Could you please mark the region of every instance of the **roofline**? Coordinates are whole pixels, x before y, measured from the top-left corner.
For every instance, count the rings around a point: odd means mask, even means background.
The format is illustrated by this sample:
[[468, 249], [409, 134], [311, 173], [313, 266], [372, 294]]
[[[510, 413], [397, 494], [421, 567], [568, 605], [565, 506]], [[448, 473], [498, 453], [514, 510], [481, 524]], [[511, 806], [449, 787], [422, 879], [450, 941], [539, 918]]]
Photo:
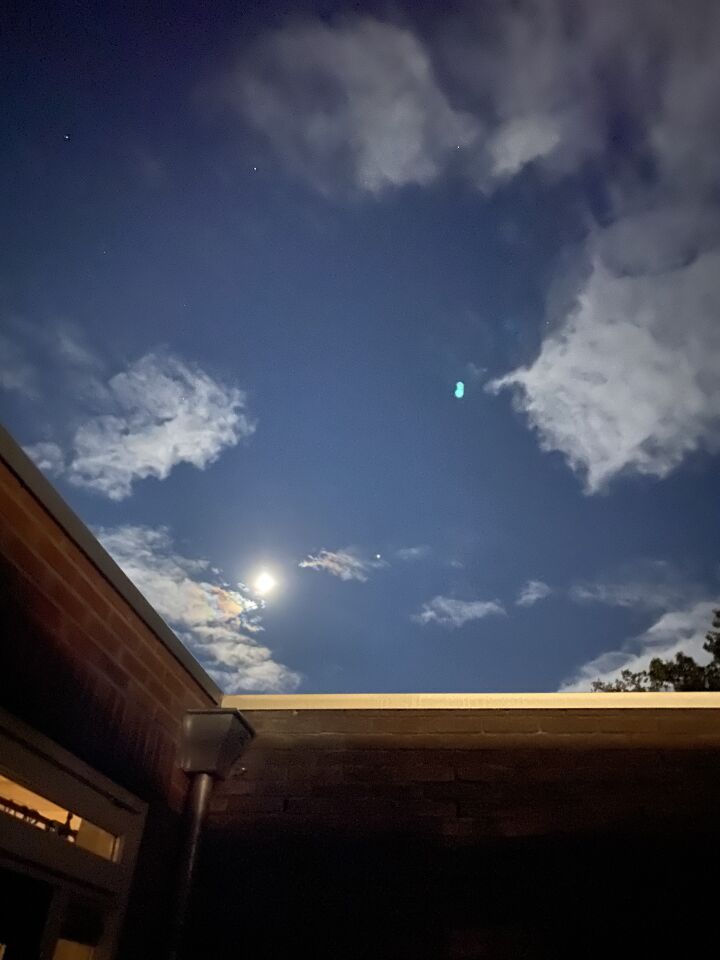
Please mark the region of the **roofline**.
[[567, 709], [571, 710], [636, 709], [720, 709], [720, 693], [707, 692], [689, 693], [653, 693], [649, 692], [593, 693], [578, 692], [574, 693], [496, 693], [338, 694], [248, 695], [225, 695], [221, 706], [242, 711], [266, 710], [285, 711], [314, 710], [459, 710], [524, 710]]
[[0, 423], [0, 458], [64, 531], [174, 657], [214, 702], [219, 703], [222, 696], [221, 690], [157, 612], [101, 545], [97, 539], [69, 506], [5, 428]]

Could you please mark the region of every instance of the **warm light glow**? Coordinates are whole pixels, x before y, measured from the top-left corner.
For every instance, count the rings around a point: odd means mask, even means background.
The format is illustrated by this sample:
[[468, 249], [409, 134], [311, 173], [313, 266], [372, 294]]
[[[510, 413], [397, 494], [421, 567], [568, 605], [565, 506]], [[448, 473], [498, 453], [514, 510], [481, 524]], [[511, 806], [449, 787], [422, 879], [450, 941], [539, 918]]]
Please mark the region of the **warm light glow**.
[[262, 571], [257, 577], [254, 582], [254, 590], [261, 595], [266, 595], [273, 591], [277, 584], [276, 579], [267, 571]]

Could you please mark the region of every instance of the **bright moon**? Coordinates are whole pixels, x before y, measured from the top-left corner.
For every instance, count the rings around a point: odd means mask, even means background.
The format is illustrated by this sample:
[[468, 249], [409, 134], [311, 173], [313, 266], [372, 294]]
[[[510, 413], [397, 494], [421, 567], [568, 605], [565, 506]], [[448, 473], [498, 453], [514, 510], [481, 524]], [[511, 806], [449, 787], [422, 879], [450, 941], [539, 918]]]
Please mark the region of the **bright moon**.
[[261, 595], [265, 595], [271, 592], [276, 587], [276, 580], [268, 571], [264, 571], [258, 575], [254, 582], [254, 588], [257, 593]]

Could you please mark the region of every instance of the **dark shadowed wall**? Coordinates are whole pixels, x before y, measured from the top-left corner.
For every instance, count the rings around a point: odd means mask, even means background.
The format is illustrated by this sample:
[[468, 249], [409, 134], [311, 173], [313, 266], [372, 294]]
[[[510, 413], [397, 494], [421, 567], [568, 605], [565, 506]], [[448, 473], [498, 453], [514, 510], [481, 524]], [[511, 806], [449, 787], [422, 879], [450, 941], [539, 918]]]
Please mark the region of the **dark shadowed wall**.
[[[133, 886], [121, 956], [131, 958], [161, 956], [166, 942], [178, 847], [179, 823], [187, 780], [175, 765], [182, 717], [186, 709], [214, 705], [211, 683], [202, 684], [202, 670], [193, 676], [64, 527], [6, 462], [0, 461], [0, 705], [148, 803], [148, 819]], [[111, 570], [111, 562], [87, 531], [80, 531], [96, 556]], [[42, 492], [44, 487], [31, 464], [19, 463]], [[70, 522], [80, 530], [79, 522], [67, 512]]]
[[211, 960], [232, 956], [426, 960], [484, 958], [702, 955], [713, 915], [714, 872], [718, 849], [720, 719], [717, 710], [502, 711], [498, 710], [373, 710], [244, 711], [258, 735], [230, 778], [216, 789], [196, 907], [195, 936], [189, 954]]

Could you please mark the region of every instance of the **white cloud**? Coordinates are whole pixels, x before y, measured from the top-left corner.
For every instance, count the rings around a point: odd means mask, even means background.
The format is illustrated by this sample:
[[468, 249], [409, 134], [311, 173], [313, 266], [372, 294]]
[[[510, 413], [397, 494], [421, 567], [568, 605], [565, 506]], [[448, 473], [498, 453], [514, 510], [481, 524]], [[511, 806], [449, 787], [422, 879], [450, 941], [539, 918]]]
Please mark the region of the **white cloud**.
[[549, 155], [560, 141], [560, 134], [546, 117], [530, 116], [513, 119], [500, 128], [493, 138], [489, 147], [492, 159], [492, 174], [498, 177], [510, 177], [515, 175], [530, 161]]
[[575, 584], [570, 588], [569, 595], [572, 600], [578, 603], [596, 603], [618, 607], [651, 610], [667, 610], [681, 606], [687, 606], [690, 600], [698, 600], [703, 591], [698, 585], [689, 582], [680, 577], [673, 567], [663, 562], [646, 564], [627, 565], [624, 574], [616, 579]]
[[516, 605], [526, 607], [531, 606], [550, 595], [552, 591], [549, 585], [542, 581], [534, 580], [529, 580], [521, 590], [516, 601]]
[[389, 565], [381, 558], [363, 558], [352, 546], [338, 551], [321, 550], [317, 555], [310, 555], [298, 564], [299, 568], [304, 568], [327, 572], [345, 581], [353, 580], [366, 582], [373, 570], [385, 568]]
[[[548, 307], [548, 330], [536, 360], [492, 382], [490, 390], [511, 388], [516, 404], [537, 431], [542, 449], [562, 452], [571, 467], [584, 475], [587, 493], [601, 491], [617, 474], [632, 473], [664, 477], [695, 450], [717, 451], [720, 441], [720, 219], [716, 205], [720, 180], [720, 74], [720, 7], [704, 0], [693, 0], [682, 9], [665, 0], [577, 4], [572, 28], [564, 17], [562, 3], [528, 1], [501, 15], [497, 48], [477, 75], [491, 88], [502, 123], [493, 144], [510, 144], [499, 167], [509, 174], [534, 152], [543, 153], [537, 138], [557, 141], [548, 156], [566, 172], [577, 169], [584, 155], [607, 152], [607, 78], [611, 70], [633, 138], [624, 148], [621, 166], [617, 152], [606, 181], [614, 223], [590, 236], [583, 251], [587, 269], [574, 279], [575, 289], [560, 313]], [[653, 179], [637, 175], [639, 156], [653, 167]], [[583, 118], [579, 125], [563, 121], [574, 113]], [[561, 284], [567, 291], [574, 280], [565, 276]]]
[[674, 565], [665, 561], [642, 560], [624, 563], [616, 577], [573, 585], [569, 592], [570, 598], [579, 603], [595, 603], [653, 613], [658, 619], [641, 635], [631, 638], [617, 649], [604, 653], [584, 664], [565, 683], [562, 690], [588, 689], [594, 680], [611, 681], [619, 677], [621, 670], [639, 671], [647, 667], [652, 657], [671, 658], [678, 652], [684, 652], [704, 664], [710, 659], [702, 647], [712, 619], [712, 610], [718, 604], [707, 599], [707, 588], [683, 576]]
[[650, 124], [650, 140], [658, 165], [658, 172], [666, 183], [676, 183], [693, 192], [716, 188], [718, 181], [718, 158], [720, 154], [720, 100], [717, 95], [720, 79], [720, 59], [717, 52], [720, 41], [720, 7], [712, 0], [692, 0], [681, 8], [670, 0], [661, 4], [648, 3], [649, 11], [659, 11], [656, 21], [656, 37], [666, 45], [661, 81], [656, 88]]
[[587, 493], [601, 491], [615, 475], [630, 471], [664, 478], [687, 454], [698, 449], [717, 450], [720, 442], [720, 250], [700, 254], [693, 262], [662, 273], [629, 274], [612, 272], [596, 255], [589, 276], [561, 325], [546, 338], [536, 361], [490, 383], [493, 392], [508, 387], [514, 391], [515, 403], [538, 433], [542, 449], [561, 451], [572, 468], [584, 474]]
[[[590, 156], [601, 164], [612, 150], [606, 185], [615, 222], [590, 236], [584, 251], [587, 267], [566, 307], [557, 317], [549, 308], [548, 331], [536, 360], [493, 381], [489, 389], [511, 388], [516, 404], [537, 431], [542, 449], [562, 452], [570, 466], [584, 476], [587, 493], [597, 493], [622, 472], [664, 477], [695, 450], [716, 450], [720, 444], [720, 323], [720, 237], [717, 201], [720, 172], [720, 7], [705, 0], [691, 0], [682, 11], [670, 0], [577, 2], [571, 19], [562, 0], [525, 0], [517, 4], [485, 5], [477, 26], [467, 14], [451, 22], [431, 48], [414, 31], [367, 17], [328, 24], [308, 21], [284, 27], [264, 38], [224, 83], [224, 94], [266, 134], [286, 161], [323, 191], [347, 182], [370, 193], [410, 183], [426, 184], [452, 168], [461, 169], [488, 192], [535, 163], [554, 176], [576, 173]], [[621, 152], [608, 136], [619, 103], [632, 136]], [[466, 109], [454, 109], [446, 88], [454, 78]], [[638, 158], [654, 169], [653, 178], [638, 175]], [[444, 57], [443, 88], [432, 58]]]
[[623, 668], [635, 672], [646, 668], [653, 657], [672, 659], [678, 651], [687, 654], [702, 664], [709, 662], [710, 656], [702, 649], [706, 634], [711, 625], [713, 609], [718, 602], [704, 601], [694, 603], [679, 609], [665, 612], [642, 634], [629, 640], [619, 649], [605, 653], [583, 664], [560, 688], [561, 692], [590, 690], [593, 681], [598, 680], [610, 682], [618, 678]]
[[86, 343], [81, 331], [69, 323], [31, 323], [15, 317], [10, 325], [12, 339], [0, 338], [0, 385], [35, 397], [46, 392], [56, 410], [57, 434], [51, 443], [30, 444], [25, 448], [34, 459], [43, 461], [46, 472], [62, 473], [74, 485], [99, 492], [116, 501], [130, 496], [134, 482], [149, 477], [165, 479], [177, 464], [188, 463], [202, 469], [213, 463], [223, 451], [253, 434], [256, 425], [247, 410], [245, 394], [235, 386], [221, 383], [197, 366], [166, 352], [149, 352], [108, 379], [102, 359]]
[[226, 692], [251, 691], [281, 692], [294, 690], [300, 683], [300, 675], [274, 660], [271, 651], [249, 635], [261, 629], [259, 621], [262, 605], [247, 595], [240, 584], [233, 588], [220, 580], [207, 561], [189, 559], [176, 552], [168, 529], [129, 525], [97, 531], [98, 538], [118, 564], [165, 620], [175, 628], [187, 646]]
[[102, 363], [97, 355], [86, 344], [80, 330], [70, 323], [63, 323], [52, 326], [46, 326], [41, 333], [47, 349], [59, 353], [67, 367], [71, 368], [73, 376], [77, 377], [80, 370], [85, 370], [89, 373], [102, 371]]
[[[720, 448], [720, 236], [717, 200], [720, 177], [720, 7], [705, 0], [690, 0], [689, 10], [667, 0], [578, 2], [571, 21], [561, 0], [526, 0], [517, 4], [484, 6], [479, 28], [466, 15], [452, 22], [432, 52], [413, 31], [366, 17], [330, 26], [313, 22], [287, 27], [266, 38], [228, 83], [229, 94], [274, 143], [285, 159], [323, 190], [344, 179], [371, 193], [408, 183], [426, 184], [456, 165], [487, 192], [535, 163], [556, 176], [575, 173], [590, 156], [602, 159], [611, 149], [615, 159], [606, 183], [615, 222], [590, 237], [583, 252], [588, 266], [559, 316], [549, 308], [547, 332], [536, 360], [492, 381], [488, 390], [510, 389], [546, 451], [559, 451], [584, 479], [587, 493], [602, 491], [620, 473], [665, 477], [694, 451]], [[445, 57], [444, 84], [453, 75], [473, 113], [454, 110], [431, 65], [432, 55]], [[608, 117], [617, 114], [619, 101], [633, 135], [621, 159], [608, 137]], [[636, 174], [639, 156], [655, 170], [653, 182]]]
[[130, 496], [134, 481], [149, 477], [165, 479], [177, 464], [188, 463], [202, 469], [215, 461], [223, 450], [254, 433], [255, 425], [245, 410], [245, 396], [239, 389], [219, 383], [197, 367], [189, 365], [174, 356], [149, 353], [109, 380], [102, 392], [95, 391], [96, 399], [101, 400], [107, 411], [83, 422], [75, 431], [67, 457], [66, 478], [75, 485], [96, 491], [116, 501]]
[[410, 547], [400, 548], [395, 551], [395, 557], [400, 561], [410, 562], [427, 558], [431, 552], [430, 547], [426, 545], [419, 545]]
[[451, 628], [458, 628], [471, 621], [494, 615], [504, 615], [505, 611], [502, 605], [496, 601], [465, 601], [439, 595], [423, 605], [419, 613], [413, 616], [414, 620], [423, 625], [434, 623]]
[[61, 474], [65, 467], [64, 455], [59, 445], [52, 442], [37, 442], [39, 443], [23, 447], [24, 451], [35, 463], [38, 468], [45, 473], [55, 476]]
[[[453, 168], [463, 171], [484, 191], [520, 172], [527, 164], [538, 160], [553, 170], [566, 171], [602, 147], [602, 113], [593, 95], [592, 70], [608, 46], [623, 35], [621, 31], [598, 31], [588, 14], [578, 16], [578, 36], [570, 37], [561, 3], [525, 3], [511, 13], [484, 7], [479, 31], [466, 16], [449, 21], [448, 36], [431, 47], [413, 28], [366, 17], [347, 18], [330, 24], [317, 21], [294, 22], [264, 36], [221, 82], [221, 96], [267, 137], [284, 161], [324, 193], [346, 184], [370, 193], [411, 184], [426, 185]], [[456, 108], [433, 66], [434, 55], [444, 57], [444, 79], [455, 76], [457, 91], [474, 110]]]
[[266, 36], [223, 82], [223, 96], [267, 137], [284, 160], [324, 192], [347, 184], [376, 195], [385, 188], [413, 184], [426, 185], [438, 177], [459, 147], [467, 147], [479, 137], [480, 121], [452, 107], [439, 85], [428, 54], [419, 38], [410, 30], [367, 17], [344, 20], [333, 26], [318, 22], [292, 23]]
[[[556, 176], [574, 172], [590, 157], [602, 156], [608, 149], [609, 118], [621, 109], [634, 126], [636, 139], [654, 156], [662, 179], [716, 185], [720, 144], [720, 106], [718, 102], [720, 13], [712, 0], [688, 0], [681, 12], [674, 0], [639, 0], [631, 5], [619, 0], [576, 0], [570, 18], [565, 0], [523, 0], [517, 3], [487, 3], [474, 15], [471, 8], [446, 18], [428, 41], [412, 28], [368, 17], [290, 22], [258, 40], [220, 84], [222, 97], [265, 134], [285, 161], [322, 190], [332, 189], [340, 180], [375, 194], [386, 186], [424, 185], [456, 166], [487, 191], [535, 163]], [[451, 104], [450, 87], [462, 98], [463, 110]]]

